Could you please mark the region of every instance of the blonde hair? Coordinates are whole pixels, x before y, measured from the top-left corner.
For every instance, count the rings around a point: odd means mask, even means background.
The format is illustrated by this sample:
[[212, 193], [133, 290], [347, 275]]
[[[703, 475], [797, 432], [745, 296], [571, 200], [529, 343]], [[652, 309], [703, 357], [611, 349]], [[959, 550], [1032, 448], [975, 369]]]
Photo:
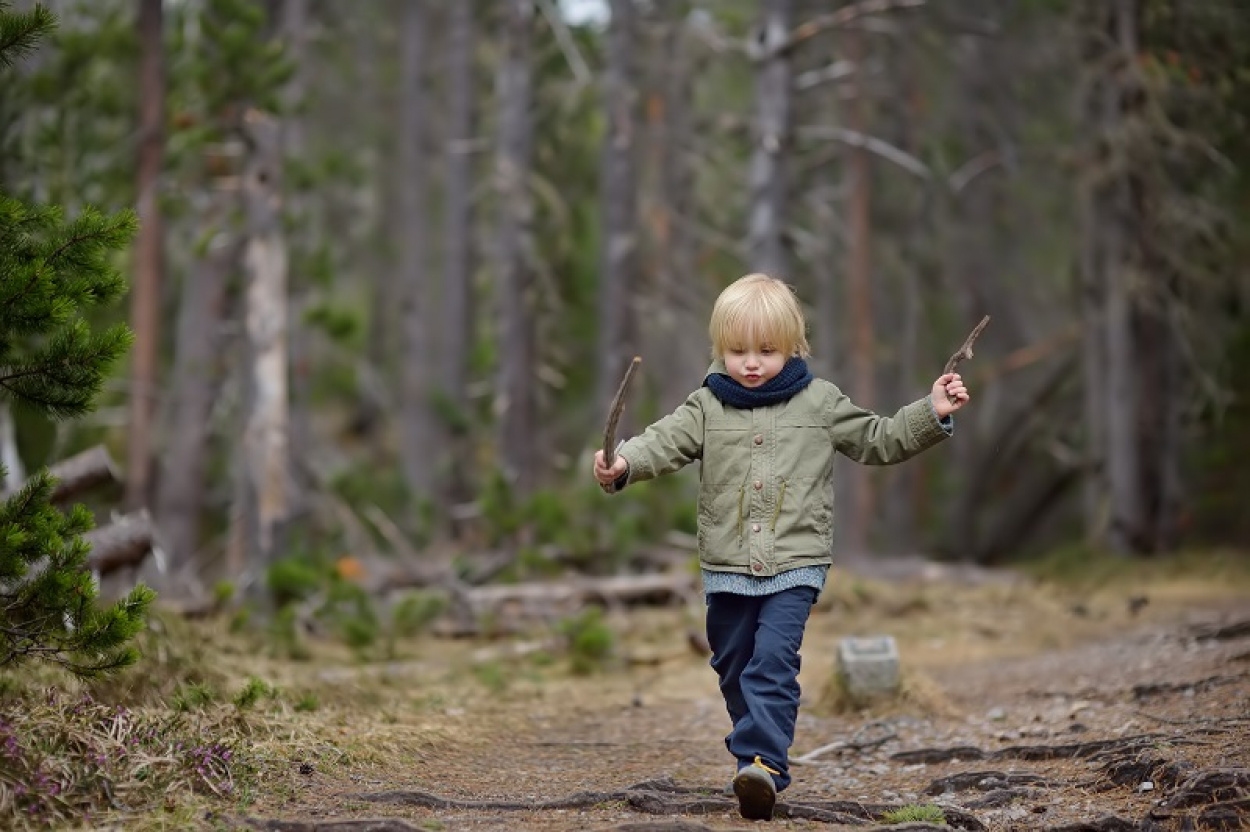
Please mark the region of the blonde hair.
[[795, 293], [786, 283], [764, 274], [754, 273], [740, 278], [723, 290], [714, 304], [709, 326], [713, 358], [721, 358], [728, 350], [768, 345], [788, 356], [807, 357], [810, 353], [804, 317]]

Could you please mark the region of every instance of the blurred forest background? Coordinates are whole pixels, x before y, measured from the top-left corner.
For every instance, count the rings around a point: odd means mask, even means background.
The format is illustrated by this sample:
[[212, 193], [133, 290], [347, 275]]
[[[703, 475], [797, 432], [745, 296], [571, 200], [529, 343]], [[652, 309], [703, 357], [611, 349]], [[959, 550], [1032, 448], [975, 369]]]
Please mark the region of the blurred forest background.
[[138, 209], [140, 230], [120, 266], [131, 278], [130, 300], [93, 323], [128, 322], [137, 340], [90, 417], [61, 423], [0, 403], [0, 454], [12, 487], [38, 468], [72, 459], [125, 485], [74, 494], [97, 513], [95, 567], [129, 581], [152, 540], [161, 552], [141, 572], [170, 600], [315, 582], [323, 571], [420, 585], [440, 568], [470, 582], [645, 569], [645, 552], [693, 552], [695, 470], [605, 499], [589, 473], [608, 403], [632, 355], [644, 357], [622, 435], [669, 411], [700, 383], [708, 361], [706, 318], [718, 289], [748, 271], [767, 271], [793, 284], [808, 307], [816, 368], [863, 405], [887, 413], [920, 396], [983, 314], [993, 318], [963, 370], [975, 397], [949, 444], [897, 469], [839, 471], [838, 552], [917, 553], [990, 565], [1061, 550], [1146, 556], [1185, 548], [1250, 546], [1250, 283], [1245, 266], [1250, 227], [1250, 7], [1226, 0], [663, 0], [456, 0], [89, 0], [51, 0], [60, 28], [0, 83], [0, 189], [65, 211]]

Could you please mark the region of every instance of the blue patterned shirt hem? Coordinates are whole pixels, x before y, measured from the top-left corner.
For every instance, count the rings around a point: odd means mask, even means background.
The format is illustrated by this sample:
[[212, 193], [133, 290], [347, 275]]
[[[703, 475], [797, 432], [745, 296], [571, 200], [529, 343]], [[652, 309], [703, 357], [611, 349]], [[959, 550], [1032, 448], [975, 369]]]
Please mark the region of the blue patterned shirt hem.
[[825, 585], [829, 565], [800, 567], [782, 572], [774, 576], [760, 577], [738, 573], [713, 571], [706, 569], [701, 570], [705, 597], [715, 593], [726, 593], [754, 597], [758, 597], [776, 594], [795, 587], [804, 586], [816, 588], [818, 598]]

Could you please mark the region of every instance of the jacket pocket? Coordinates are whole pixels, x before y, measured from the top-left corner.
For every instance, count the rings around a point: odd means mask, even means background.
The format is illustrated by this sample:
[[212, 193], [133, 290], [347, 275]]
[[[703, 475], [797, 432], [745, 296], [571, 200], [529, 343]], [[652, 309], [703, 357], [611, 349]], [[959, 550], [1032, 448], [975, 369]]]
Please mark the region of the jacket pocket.
[[705, 481], [700, 490], [698, 513], [698, 536], [701, 559], [708, 563], [718, 565], [742, 565], [746, 564], [745, 545], [740, 530], [741, 518], [739, 508], [740, 490], [738, 485], [711, 485]]
[[705, 439], [701, 478], [704, 483], [719, 487], [737, 486], [746, 478], [751, 462], [751, 427], [735, 420], [726, 420], [722, 422], [709, 422], [705, 427]]
[[788, 479], [784, 484], [784, 495], [779, 484], [779, 498], [775, 511], [775, 533], [778, 541], [785, 541], [784, 552], [788, 555], [826, 554], [831, 537], [832, 511], [831, 486], [826, 478], [812, 479]]
[[815, 418], [791, 418], [777, 421], [778, 441], [776, 446], [775, 471], [781, 477], [787, 480], [828, 480], [831, 475], [833, 447], [826, 425]]

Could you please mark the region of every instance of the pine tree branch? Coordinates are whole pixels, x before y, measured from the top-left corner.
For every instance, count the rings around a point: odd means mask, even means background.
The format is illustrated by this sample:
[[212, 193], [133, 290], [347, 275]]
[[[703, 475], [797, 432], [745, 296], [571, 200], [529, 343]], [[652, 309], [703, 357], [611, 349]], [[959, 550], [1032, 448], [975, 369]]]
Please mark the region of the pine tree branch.
[[925, 5], [926, 0], [863, 0], [861, 2], [841, 8], [836, 11], [812, 18], [792, 30], [787, 39], [777, 47], [779, 51], [790, 50], [801, 43], [828, 29], [844, 26], [862, 17], [883, 13], [895, 9], [919, 7]]
[[52, 32], [56, 26], [56, 19], [48, 9], [42, 6], [36, 6], [29, 13], [6, 13], [0, 20], [0, 67], [11, 67], [16, 61], [34, 50], [39, 40]]

